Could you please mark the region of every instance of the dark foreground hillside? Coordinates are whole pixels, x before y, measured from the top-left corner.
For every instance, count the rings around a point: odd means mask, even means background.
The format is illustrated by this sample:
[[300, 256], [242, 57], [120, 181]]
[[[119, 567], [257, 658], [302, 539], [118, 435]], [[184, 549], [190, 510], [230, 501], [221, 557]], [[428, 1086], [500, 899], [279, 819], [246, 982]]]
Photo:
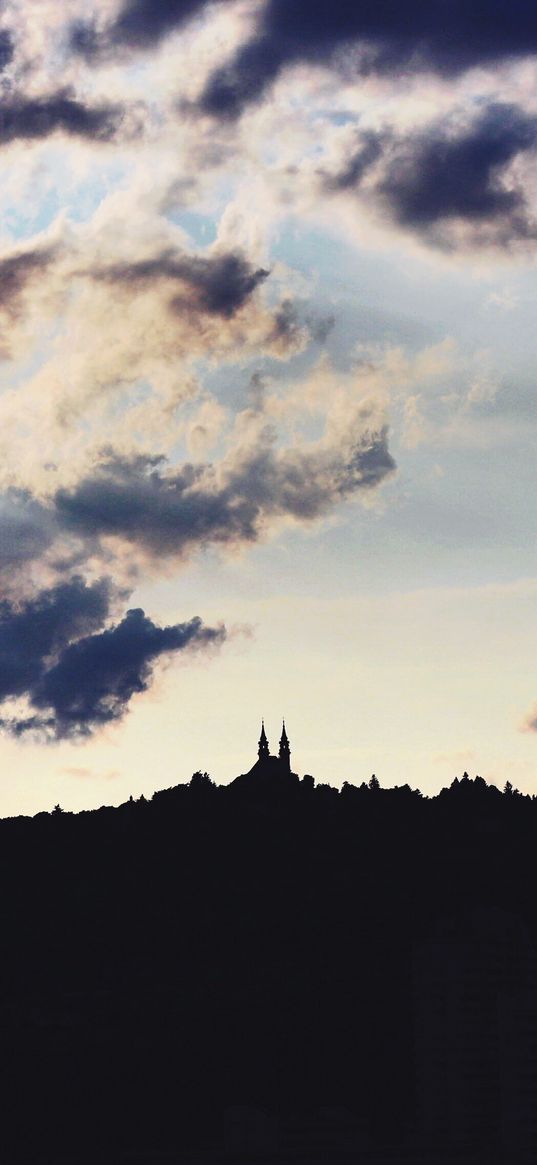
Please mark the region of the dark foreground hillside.
[[1, 1161], [285, 1161], [534, 1162], [537, 1158], [537, 801], [464, 779], [431, 801], [404, 789], [314, 787], [312, 779], [217, 787], [199, 774], [189, 783], [119, 807], [75, 816], [58, 812], [0, 822], [1, 922], [0, 995]]

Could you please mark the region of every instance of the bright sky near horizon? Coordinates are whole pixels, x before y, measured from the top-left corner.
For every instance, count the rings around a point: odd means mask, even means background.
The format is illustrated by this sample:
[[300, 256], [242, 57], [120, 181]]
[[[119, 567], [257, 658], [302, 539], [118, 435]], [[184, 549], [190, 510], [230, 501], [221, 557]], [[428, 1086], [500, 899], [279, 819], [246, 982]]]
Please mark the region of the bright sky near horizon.
[[262, 714], [274, 749], [285, 714], [295, 768], [336, 784], [378, 776], [382, 785], [409, 783], [431, 794], [465, 770], [537, 794], [536, 328], [537, 268], [537, 13], [523, 0], [495, 6], [410, 0], [406, 6], [315, 0], [5, 0], [0, 5], [0, 360], [0, 582], [0, 815], [96, 807], [188, 779], [200, 767], [224, 783], [253, 764]]

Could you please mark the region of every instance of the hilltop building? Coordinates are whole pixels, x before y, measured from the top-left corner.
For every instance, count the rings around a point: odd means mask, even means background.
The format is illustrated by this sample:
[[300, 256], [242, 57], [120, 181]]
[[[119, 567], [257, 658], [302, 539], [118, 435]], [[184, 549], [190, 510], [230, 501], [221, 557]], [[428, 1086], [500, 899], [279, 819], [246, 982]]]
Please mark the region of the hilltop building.
[[260, 790], [266, 787], [287, 786], [297, 779], [297, 774], [291, 771], [291, 751], [284, 720], [280, 739], [278, 755], [271, 755], [263, 720], [258, 745], [258, 759], [248, 772], [237, 777], [231, 784], [236, 785], [240, 783], [241, 787], [249, 785], [256, 789]]

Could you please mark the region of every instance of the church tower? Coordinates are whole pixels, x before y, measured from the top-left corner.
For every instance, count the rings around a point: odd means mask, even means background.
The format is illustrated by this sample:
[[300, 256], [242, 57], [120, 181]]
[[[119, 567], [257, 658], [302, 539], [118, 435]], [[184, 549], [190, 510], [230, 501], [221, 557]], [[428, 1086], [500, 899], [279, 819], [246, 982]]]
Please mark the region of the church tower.
[[237, 790], [241, 788], [250, 789], [253, 796], [269, 794], [272, 789], [275, 793], [279, 790], [285, 796], [285, 790], [292, 790], [293, 784], [298, 781], [298, 777], [291, 769], [290, 745], [285, 726], [283, 722], [278, 755], [271, 755], [263, 720], [258, 745], [258, 759], [249, 771], [236, 777], [231, 783]]
[[264, 721], [262, 721], [262, 728], [258, 748], [258, 754], [259, 760], [266, 760], [269, 756], [269, 746], [267, 737], [265, 731], [264, 725]]
[[284, 720], [279, 746], [279, 758], [282, 765], [286, 771], [290, 772], [290, 746], [285, 727], [285, 722]]

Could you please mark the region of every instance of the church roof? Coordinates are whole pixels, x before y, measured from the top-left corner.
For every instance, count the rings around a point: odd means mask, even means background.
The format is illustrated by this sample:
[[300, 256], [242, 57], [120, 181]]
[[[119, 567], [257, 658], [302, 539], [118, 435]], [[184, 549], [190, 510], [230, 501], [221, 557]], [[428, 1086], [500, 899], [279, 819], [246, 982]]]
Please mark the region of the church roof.
[[265, 790], [280, 788], [298, 781], [297, 774], [292, 773], [280, 757], [267, 755], [258, 759], [249, 771], [236, 777], [230, 784], [239, 787], [249, 788], [253, 791], [261, 793]]
[[280, 743], [280, 756], [270, 756], [267, 738], [263, 720], [259, 745], [259, 757], [248, 772], [241, 774], [233, 780], [230, 784], [243, 788], [248, 788], [255, 792], [261, 793], [265, 790], [287, 788], [298, 780], [297, 774], [290, 772], [289, 754], [290, 756], [289, 744], [284, 721]]

